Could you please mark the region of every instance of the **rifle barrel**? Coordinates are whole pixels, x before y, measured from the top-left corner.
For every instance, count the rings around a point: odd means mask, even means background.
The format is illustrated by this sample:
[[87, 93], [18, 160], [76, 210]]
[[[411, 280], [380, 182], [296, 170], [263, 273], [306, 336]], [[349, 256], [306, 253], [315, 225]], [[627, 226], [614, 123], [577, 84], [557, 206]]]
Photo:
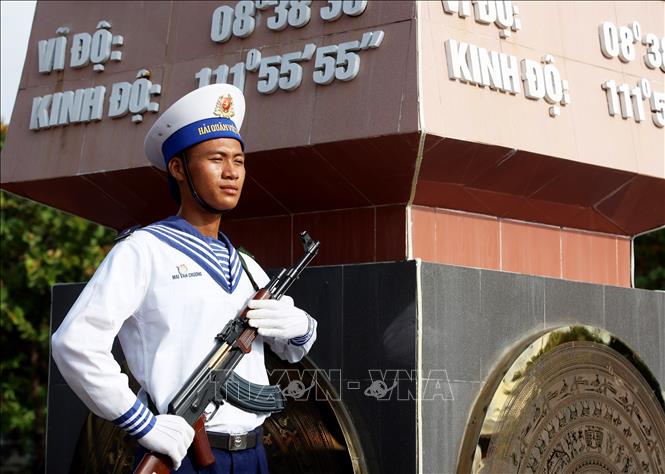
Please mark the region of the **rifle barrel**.
[[308, 264], [316, 255], [320, 245], [320, 241], [315, 241], [308, 247], [307, 251], [300, 260], [286, 275], [284, 280], [272, 293], [274, 299], [279, 299], [289, 288]]

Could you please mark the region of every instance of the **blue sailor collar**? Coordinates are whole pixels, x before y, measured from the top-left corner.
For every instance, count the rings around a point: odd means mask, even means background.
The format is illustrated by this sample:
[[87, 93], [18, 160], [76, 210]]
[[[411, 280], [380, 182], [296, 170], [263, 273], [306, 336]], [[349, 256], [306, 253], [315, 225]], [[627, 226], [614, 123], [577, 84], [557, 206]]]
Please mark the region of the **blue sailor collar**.
[[154, 223], [142, 229], [158, 238], [163, 242], [188, 256], [198, 264], [228, 293], [232, 293], [237, 287], [243, 272], [242, 266], [237, 252], [226, 235], [220, 231], [217, 239], [205, 236], [186, 220], [179, 216], [172, 216]]

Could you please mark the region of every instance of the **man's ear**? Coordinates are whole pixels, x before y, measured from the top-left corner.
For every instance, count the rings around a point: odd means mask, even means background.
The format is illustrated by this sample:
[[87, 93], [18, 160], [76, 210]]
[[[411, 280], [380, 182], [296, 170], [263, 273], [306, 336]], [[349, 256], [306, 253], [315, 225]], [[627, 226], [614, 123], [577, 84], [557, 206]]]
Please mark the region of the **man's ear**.
[[186, 179], [182, 160], [180, 157], [176, 156], [169, 161], [168, 166], [168, 171], [178, 182], [182, 182]]

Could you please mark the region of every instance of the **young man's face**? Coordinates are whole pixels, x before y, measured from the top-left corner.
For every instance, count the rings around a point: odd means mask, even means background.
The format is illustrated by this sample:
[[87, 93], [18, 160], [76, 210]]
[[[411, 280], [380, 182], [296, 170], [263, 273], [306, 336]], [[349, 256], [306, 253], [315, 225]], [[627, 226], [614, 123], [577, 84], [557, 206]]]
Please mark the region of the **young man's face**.
[[[235, 208], [239, 201], [245, 177], [244, 155], [239, 141], [229, 138], [217, 138], [200, 143], [191, 147], [187, 152], [187, 158], [191, 175], [196, 191], [203, 200], [216, 209], [227, 210]], [[183, 193], [189, 196], [189, 192], [182, 189]]]

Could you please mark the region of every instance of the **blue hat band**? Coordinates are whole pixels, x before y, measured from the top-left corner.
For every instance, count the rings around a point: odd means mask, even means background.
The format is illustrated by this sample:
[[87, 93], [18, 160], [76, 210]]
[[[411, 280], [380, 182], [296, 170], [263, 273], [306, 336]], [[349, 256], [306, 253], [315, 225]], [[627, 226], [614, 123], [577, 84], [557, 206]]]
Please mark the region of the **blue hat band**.
[[180, 128], [162, 143], [162, 152], [166, 166], [173, 156], [175, 156], [185, 149], [196, 144], [212, 139], [219, 138], [231, 138], [239, 141], [244, 152], [244, 143], [233, 121], [227, 118], [214, 117], [197, 121]]

